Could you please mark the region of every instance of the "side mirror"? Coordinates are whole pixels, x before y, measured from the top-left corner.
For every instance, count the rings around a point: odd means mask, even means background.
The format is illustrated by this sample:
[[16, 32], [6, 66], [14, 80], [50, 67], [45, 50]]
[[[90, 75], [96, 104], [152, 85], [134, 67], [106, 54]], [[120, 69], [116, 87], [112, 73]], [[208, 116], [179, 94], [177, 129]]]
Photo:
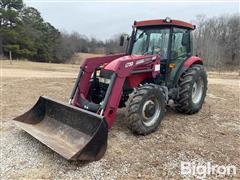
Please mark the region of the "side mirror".
[[124, 36], [122, 34], [120, 37], [120, 46], [123, 46], [124, 44]]
[[125, 39], [124, 35], [121, 35], [120, 38], [120, 44], [118, 45], [123, 46], [124, 45], [124, 41]]
[[189, 32], [187, 32], [183, 34], [182, 41], [182, 45], [186, 47], [188, 52], [190, 49], [190, 36]]
[[187, 46], [189, 44], [190, 36], [189, 38], [189, 33], [184, 33], [182, 39], [182, 44], [183, 46]]

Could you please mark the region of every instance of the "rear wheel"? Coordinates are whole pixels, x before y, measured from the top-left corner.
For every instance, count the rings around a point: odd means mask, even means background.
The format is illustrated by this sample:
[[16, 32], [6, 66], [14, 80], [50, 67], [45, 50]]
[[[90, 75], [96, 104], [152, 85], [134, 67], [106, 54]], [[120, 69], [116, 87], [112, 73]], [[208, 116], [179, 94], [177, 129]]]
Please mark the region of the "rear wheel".
[[180, 79], [179, 84], [179, 97], [177, 100], [177, 110], [180, 112], [188, 114], [193, 114], [197, 112], [201, 109], [206, 95], [207, 89], [207, 74], [205, 69], [202, 65], [198, 64], [194, 64], [184, 73]]
[[150, 133], [156, 130], [158, 127], [165, 114], [165, 106], [166, 106], [164, 93], [160, 86], [159, 86], [152, 84], [146, 84], [142, 86], [137, 88], [135, 92], [130, 96], [128, 100], [127, 107], [128, 126], [134, 133], [139, 134], [145, 135]]

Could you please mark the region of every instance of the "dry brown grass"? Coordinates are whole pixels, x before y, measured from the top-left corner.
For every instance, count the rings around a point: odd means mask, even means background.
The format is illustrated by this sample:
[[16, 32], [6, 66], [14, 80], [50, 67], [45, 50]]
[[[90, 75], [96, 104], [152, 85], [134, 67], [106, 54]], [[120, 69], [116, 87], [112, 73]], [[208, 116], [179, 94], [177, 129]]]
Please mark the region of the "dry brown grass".
[[73, 64], [81, 64], [83, 60], [88, 59], [86, 58], [95, 57], [102, 56], [105, 54], [98, 54], [84, 53], [76, 53], [68, 62], [68, 63]]

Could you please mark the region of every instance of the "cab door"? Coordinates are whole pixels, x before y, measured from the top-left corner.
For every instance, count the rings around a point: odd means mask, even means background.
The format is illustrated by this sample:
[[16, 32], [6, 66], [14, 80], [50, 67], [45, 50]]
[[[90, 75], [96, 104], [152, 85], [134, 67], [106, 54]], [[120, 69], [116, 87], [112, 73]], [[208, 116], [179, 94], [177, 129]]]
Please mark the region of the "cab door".
[[176, 85], [179, 74], [184, 63], [186, 59], [190, 57], [192, 55], [191, 41], [191, 31], [188, 29], [173, 27], [172, 36], [171, 50], [169, 64], [170, 70], [169, 85], [172, 86], [172, 87]]

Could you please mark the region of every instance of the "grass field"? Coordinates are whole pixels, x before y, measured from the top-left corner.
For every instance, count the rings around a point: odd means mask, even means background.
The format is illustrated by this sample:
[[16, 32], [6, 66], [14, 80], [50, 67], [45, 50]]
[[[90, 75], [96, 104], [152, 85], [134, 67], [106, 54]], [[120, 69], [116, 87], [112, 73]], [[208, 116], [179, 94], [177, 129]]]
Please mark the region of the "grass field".
[[75, 64], [81, 64], [81, 62], [87, 58], [101, 56], [103, 56], [103, 54], [97, 54], [83, 53], [75, 53], [75, 55], [70, 59], [68, 63]]
[[[26, 111], [34, 105], [40, 95], [45, 95], [67, 103], [70, 93], [79, 69], [79, 65], [36, 63], [24, 61], [14, 61], [11, 66], [8, 61], [0, 61], [1, 65], [1, 151], [1, 179], [14, 179], [18, 178], [27, 179], [117, 179], [154, 179], [165, 178], [180, 179], [180, 161], [210, 162], [214, 164], [223, 165], [231, 164], [237, 166], [237, 173], [236, 178], [240, 178], [239, 169], [240, 171], [240, 127], [239, 110], [240, 82], [238, 74], [233, 72], [225, 73], [209, 72], [209, 80], [208, 93], [205, 104], [199, 113], [192, 115], [183, 115], [171, 110], [168, 110], [160, 128], [155, 132], [147, 136], [134, 136], [126, 126], [125, 109], [120, 109], [113, 127], [109, 132], [108, 148], [106, 154], [100, 161], [94, 162], [69, 162], [64, 159], [20, 129], [16, 127], [12, 119]], [[212, 179], [218, 179], [218, 177], [213, 176]]]

